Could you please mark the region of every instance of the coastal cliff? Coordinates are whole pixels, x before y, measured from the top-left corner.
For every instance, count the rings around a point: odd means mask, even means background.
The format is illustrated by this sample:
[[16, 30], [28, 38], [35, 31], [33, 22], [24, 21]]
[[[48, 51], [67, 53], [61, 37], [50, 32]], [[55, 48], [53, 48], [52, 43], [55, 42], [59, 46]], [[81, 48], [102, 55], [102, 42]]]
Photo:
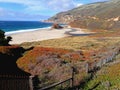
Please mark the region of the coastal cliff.
[[49, 22], [52, 22], [63, 23], [71, 25], [73, 27], [85, 28], [94, 29], [100, 29], [115, 30], [120, 28], [120, 0], [111, 0], [109, 1], [93, 3], [84, 5], [81, 6], [68, 11], [59, 13], [52, 17], [45, 21]]

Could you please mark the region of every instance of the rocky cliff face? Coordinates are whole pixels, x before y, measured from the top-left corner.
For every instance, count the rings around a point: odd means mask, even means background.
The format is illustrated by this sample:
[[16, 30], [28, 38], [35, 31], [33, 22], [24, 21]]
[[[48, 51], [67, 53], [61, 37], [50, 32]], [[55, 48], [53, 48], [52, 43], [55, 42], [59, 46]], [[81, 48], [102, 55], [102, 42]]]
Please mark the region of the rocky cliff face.
[[109, 29], [120, 29], [120, 0], [109, 0], [111, 1], [101, 2], [93, 3], [85, 5], [83, 5], [77, 8], [75, 8], [66, 12], [63, 12], [59, 13], [52, 17], [45, 21], [54, 22], [61, 23], [65, 23], [69, 24], [70, 22], [70, 25], [74, 27], [87, 28], [92, 28]]

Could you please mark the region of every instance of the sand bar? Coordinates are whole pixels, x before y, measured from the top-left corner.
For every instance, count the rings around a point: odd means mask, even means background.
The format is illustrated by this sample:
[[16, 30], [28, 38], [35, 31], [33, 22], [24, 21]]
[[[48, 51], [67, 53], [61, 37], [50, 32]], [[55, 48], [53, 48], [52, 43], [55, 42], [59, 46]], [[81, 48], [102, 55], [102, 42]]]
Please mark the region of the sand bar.
[[[75, 34], [84, 34], [86, 33], [81, 30], [77, 30], [70, 28], [64, 28], [62, 29], [45, 29], [33, 31], [25, 32], [17, 33], [8, 35], [6, 36], [11, 36], [12, 37], [12, 41], [10, 41], [10, 44], [19, 44], [25, 42], [39, 41], [51, 39], [62, 38], [63, 37], [70, 36], [68, 34], [72, 34], [72, 33]], [[67, 35], [66, 32], [68, 33]]]

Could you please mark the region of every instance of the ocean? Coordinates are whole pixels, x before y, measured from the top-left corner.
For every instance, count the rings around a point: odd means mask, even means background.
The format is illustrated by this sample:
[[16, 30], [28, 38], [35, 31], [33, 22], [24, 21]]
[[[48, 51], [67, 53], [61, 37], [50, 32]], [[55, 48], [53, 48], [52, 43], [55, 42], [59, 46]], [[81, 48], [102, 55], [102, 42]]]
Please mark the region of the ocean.
[[37, 21], [0, 21], [0, 29], [4, 31], [5, 31], [6, 36], [7, 35], [10, 34], [23, 32], [32, 31], [40, 29], [49, 28], [52, 26], [52, 23], [48, 23]]

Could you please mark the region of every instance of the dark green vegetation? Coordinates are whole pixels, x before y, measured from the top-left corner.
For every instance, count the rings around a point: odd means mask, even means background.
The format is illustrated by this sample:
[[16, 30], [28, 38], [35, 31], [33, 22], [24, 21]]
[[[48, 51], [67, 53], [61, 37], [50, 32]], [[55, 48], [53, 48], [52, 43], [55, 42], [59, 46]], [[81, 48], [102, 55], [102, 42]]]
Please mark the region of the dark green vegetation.
[[5, 37], [5, 32], [1, 30], [0, 31], [0, 46], [2, 46], [6, 45], [4, 46], [9, 45], [9, 41], [13, 40], [12, 39], [12, 37], [8, 36], [9, 37]]
[[71, 25], [69, 26], [83, 28], [95, 29], [99, 29], [114, 30], [119, 30], [120, 28], [120, 0], [109, 0], [111, 1], [104, 2], [90, 3], [92, 4], [83, 5], [77, 8], [75, 8], [66, 12], [62, 12], [57, 14], [57, 15], [54, 16], [47, 20], [50, 21], [61, 23], [66, 23]]

